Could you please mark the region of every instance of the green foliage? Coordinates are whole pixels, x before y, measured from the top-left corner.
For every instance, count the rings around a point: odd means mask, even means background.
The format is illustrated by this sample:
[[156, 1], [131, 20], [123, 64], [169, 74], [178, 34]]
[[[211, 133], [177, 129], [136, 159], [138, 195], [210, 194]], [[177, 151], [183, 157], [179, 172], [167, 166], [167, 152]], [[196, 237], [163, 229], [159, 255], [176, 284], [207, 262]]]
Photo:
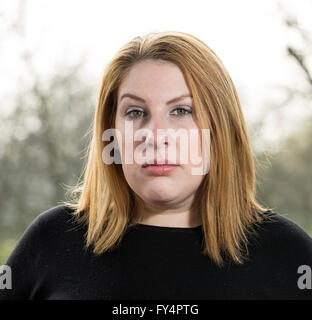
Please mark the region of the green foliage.
[[0, 243], [0, 265], [1, 265], [5, 264], [9, 256], [13, 250], [18, 240], [9, 238], [9, 239], [2, 240]]

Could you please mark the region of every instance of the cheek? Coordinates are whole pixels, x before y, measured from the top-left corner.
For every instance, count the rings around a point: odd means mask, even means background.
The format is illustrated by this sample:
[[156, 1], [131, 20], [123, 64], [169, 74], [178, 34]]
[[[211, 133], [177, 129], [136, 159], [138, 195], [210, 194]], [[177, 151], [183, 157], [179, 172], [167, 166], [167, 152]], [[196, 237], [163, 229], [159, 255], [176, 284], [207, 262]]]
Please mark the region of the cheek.
[[[117, 141], [120, 155], [122, 164], [125, 164], [127, 159], [129, 159], [129, 155], [129, 154], [131, 150], [129, 140], [126, 135], [123, 127], [116, 127], [116, 132], [117, 130], [116, 137]], [[125, 171], [129, 171], [130, 173], [131, 169], [126, 166], [125, 167]], [[128, 154], [127, 158], [126, 157], [126, 153]], [[133, 143], [131, 140], [131, 144]], [[129, 162], [129, 160], [127, 162], [128, 164]], [[126, 147], [127, 144], [127, 149]]]
[[132, 189], [136, 189], [136, 187], [139, 183], [141, 179], [140, 179], [138, 170], [137, 166], [130, 164], [122, 164], [122, 167], [125, 178], [129, 185]]
[[201, 165], [202, 161], [201, 155], [202, 157], [202, 152], [201, 145], [202, 147], [201, 138], [201, 134], [200, 130], [196, 129], [197, 130], [189, 134], [189, 161], [190, 166], [196, 166]]
[[122, 123], [118, 117], [117, 117], [115, 121], [115, 135], [114, 139], [116, 139], [120, 153], [124, 148], [124, 137], [125, 135], [124, 130], [124, 126], [123, 128]]

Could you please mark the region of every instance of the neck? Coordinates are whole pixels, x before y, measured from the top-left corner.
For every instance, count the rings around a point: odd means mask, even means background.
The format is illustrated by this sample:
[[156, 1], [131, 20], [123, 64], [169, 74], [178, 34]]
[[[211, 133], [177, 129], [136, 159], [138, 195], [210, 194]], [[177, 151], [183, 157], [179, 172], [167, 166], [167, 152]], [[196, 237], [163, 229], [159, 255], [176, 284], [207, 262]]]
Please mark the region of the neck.
[[145, 203], [139, 200], [137, 213], [139, 218], [137, 222], [143, 224], [160, 226], [171, 227], [196, 227], [202, 224], [202, 220], [198, 210], [195, 210], [191, 205], [187, 206], [184, 204], [178, 204], [174, 206], [170, 205]]

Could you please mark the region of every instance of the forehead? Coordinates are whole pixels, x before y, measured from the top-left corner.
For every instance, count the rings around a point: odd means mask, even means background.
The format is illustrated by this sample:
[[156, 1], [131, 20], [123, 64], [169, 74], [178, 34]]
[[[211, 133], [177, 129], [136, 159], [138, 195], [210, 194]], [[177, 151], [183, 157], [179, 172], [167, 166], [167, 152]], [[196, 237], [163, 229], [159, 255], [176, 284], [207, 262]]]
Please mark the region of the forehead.
[[185, 80], [183, 73], [178, 66], [171, 62], [160, 60], [153, 60], [149, 59], [149, 60], [142, 61], [133, 65], [122, 81], [118, 91], [118, 101], [123, 93], [128, 93], [137, 94], [147, 99], [162, 98], [166, 99], [172, 97], [173, 94], [188, 93], [190, 94], [190, 91]]

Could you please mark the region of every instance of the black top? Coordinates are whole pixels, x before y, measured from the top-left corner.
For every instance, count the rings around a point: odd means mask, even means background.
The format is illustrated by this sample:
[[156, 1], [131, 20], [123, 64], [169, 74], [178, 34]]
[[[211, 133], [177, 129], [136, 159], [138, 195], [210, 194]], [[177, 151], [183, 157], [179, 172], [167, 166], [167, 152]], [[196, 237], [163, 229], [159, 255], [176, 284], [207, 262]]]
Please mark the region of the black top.
[[274, 218], [274, 223], [265, 222], [259, 229], [257, 241], [251, 241], [249, 246], [250, 260], [241, 266], [230, 262], [222, 268], [217, 267], [208, 257], [201, 254], [203, 237], [202, 226], [187, 228], [152, 226], [141, 224], [128, 228], [120, 246], [99, 256], [93, 255], [91, 248], [85, 251], [84, 244], [85, 226], [77, 226], [70, 209], [60, 204], [40, 214], [26, 230], [6, 263], [12, 269], [12, 289], [0, 289], [0, 299], [78, 299], [82, 300], [97, 299], [267, 299], [312, 299], [312, 289], [300, 289], [297, 284], [299, 277], [306, 276], [304, 283], [309, 287], [309, 274], [298, 273], [299, 265], [306, 265], [312, 268], [312, 239], [293, 222], [275, 213], [266, 212]]

